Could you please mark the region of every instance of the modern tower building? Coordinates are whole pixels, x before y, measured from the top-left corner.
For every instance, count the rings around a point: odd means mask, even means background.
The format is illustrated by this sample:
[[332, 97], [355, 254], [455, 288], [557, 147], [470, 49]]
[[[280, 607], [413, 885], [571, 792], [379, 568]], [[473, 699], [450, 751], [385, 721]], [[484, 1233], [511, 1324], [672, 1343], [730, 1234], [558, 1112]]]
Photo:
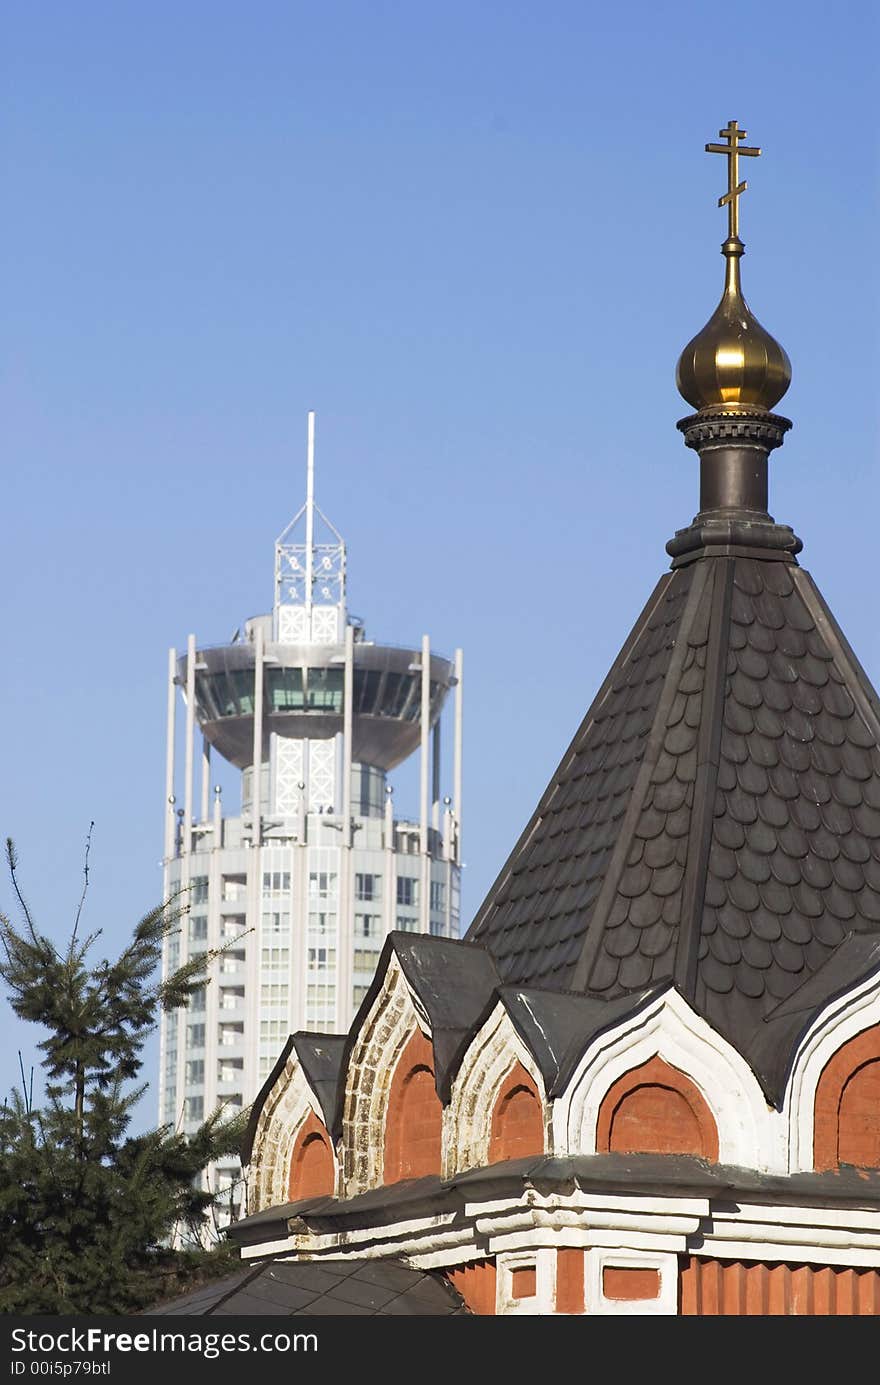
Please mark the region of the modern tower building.
[[[427, 635], [416, 648], [375, 643], [346, 608], [346, 543], [314, 502], [314, 414], [308, 414], [307, 500], [276, 542], [272, 613], [253, 617], [228, 645], [202, 645], [190, 634], [185, 653], [169, 651], [164, 872], [165, 897], [187, 890], [190, 910], [164, 948], [166, 973], [200, 950], [224, 949], [210, 965], [210, 983], [185, 1010], [164, 1016], [161, 1034], [160, 1122], [191, 1129], [221, 1103], [233, 1110], [251, 1102], [270, 1071], [288, 1034], [298, 1031], [345, 1033], [370, 983], [386, 934], [395, 929], [455, 938], [459, 931], [462, 724], [462, 651], [451, 661], [432, 652]], [[418, 811], [408, 819], [396, 815], [389, 772], [416, 753], [420, 764]], [[455, 689], [452, 792], [441, 797], [441, 714], [450, 689]], [[212, 775], [212, 754], [241, 771], [241, 805], [229, 810]], [[178, 764], [176, 718], [179, 691], [184, 704], [183, 764]], [[219, 1186], [233, 1183], [237, 1170], [233, 1164], [217, 1170]]]

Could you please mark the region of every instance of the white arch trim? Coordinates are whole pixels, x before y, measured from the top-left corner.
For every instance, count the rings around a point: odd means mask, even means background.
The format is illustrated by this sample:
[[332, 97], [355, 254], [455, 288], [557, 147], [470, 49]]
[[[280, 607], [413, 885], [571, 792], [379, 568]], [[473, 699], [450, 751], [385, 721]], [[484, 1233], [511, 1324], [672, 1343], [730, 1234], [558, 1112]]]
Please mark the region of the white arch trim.
[[[249, 1211], [253, 1212], [287, 1202], [291, 1159], [298, 1134], [311, 1113], [324, 1125], [325, 1117], [293, 1049], [268, 1096], [257, 1125], [251, 1159], [253, 1192], [249, 1200]], [[330, 1144], [336, 1165], [336, 1155], [331, 1138]]]
[[402, 1052], [418, 1028], [430, 1041], [431, 1036], [422, 1006], [418, 1004], [396, 956], [392, 955], [380, 989], [362, 1025], [348, 1061], [343, 1112], [343, 1193], [348, 1196], [382, 1185], [384, 1175], [384, 1147], [385, 1119], [392, 1081]]
[[468, 1047], [453, 1083], [450, 1102], [444, 1111], [443, 1174], [445, 1178], [468, 1168], [483, 1166], [488, 1163], [493, 1110], [500, 1090], [512, 1068], [518, 1061], [534, 1082], [544, 1112], [545, 1150], [547, 1146], [547, 1104], [542, 1077], [533, 1057], [517, 1032], [503, 1003], [499, 1001], [484, 1024], [477, 1032]]
[[554, 1154], [595, 1154], [599, 1108], [606, 1093], [620, 1077], [657, 1056], [689, 1078], [702, 1094], [715, 1121], [718, 1133], [720, 1162], [766, 1171], [783, 1172], [786, 1168], [786, 1123], [769, 1107], [758, 1082], [745, 1060], [672, 988], [640, 1012], [599, 1036], [587, 1049], [567, 1087], [553, 1107]]
[[821, 1012], [803, 1038], [796, 1054], [782, 1112], [789, 1128], [790, 1168], [792, 1172], [812, 1170], [813, 1166], [813, 1146], [816, 1090], [823, 1071], [836, 1052], [845, 1044], [865, 1030], [880, 1022], [880, 972], [875, 972], [872, 976], [833, 1001]]

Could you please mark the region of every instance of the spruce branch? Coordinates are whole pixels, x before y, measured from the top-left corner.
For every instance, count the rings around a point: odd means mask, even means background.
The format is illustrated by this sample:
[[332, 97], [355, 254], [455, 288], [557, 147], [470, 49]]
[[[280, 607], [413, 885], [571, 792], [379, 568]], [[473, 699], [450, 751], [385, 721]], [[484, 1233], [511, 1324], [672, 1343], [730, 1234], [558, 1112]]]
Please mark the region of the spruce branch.
[[6, 838], [6, 854], [7, 864], [12, 884], [24, 918], [34, 943], [37, 944], [37, 937], [29, 909], [19, 886], [17, 877], [18, 857], [14, 842], [10, 836]]
[[71, 942], [75, 941], [89, 883], [89, 856], [93, 829], [95, 824], [93, 819], [89, 826], [85, 847], [83, 871], [84, 879], [83, 887], [75, 918]]

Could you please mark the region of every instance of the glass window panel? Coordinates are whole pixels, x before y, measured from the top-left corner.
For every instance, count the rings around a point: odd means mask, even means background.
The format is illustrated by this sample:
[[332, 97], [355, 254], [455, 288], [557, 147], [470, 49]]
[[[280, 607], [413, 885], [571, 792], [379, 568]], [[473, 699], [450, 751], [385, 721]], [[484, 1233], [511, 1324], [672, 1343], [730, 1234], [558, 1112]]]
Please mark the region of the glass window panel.
[[303, 682], [303, 672], [301, 668], [266, 668], [265, 673], [267, 690], [270, 706], [274, 711], [302, 710], [305, 705]]
[[342, 711], [344, 671], [340, 668], [326, 668], [316, 669], [310, 668], [308, 672], [307, 706], [309, 710]]
[[399, 876], [397, 880], [397, 904], [412, 907], [418, 905], [418, 880], [411, 877]]

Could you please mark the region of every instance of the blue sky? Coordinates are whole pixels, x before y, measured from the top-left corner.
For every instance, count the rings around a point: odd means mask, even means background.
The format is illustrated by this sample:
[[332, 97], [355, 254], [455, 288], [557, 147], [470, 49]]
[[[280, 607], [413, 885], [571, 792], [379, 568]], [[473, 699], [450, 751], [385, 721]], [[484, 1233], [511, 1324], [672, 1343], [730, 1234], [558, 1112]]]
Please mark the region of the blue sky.
[[[8, 2], [2, 23], [2, 250], [6, 271], [0, 410], [4, 445], [5, 750], [0, 828], [19, 843], [23, 883], [41, 926], [64, 937], [76, 910], [86, 829], [95, 820], [86, 920], [114, 950], [161, 891], [165, 659], [191, 632], [214, 644], [271, 601], [273, 539], [303, 499], [306, 410], [318, 410], [318, 501], [349, 542], [350, 604], [376, 638], [465, 648], [465, 920], [479, 905], [666, 562], [664, 543], [697, 509], [697, 465], [673, 425], [688, 410], [673, 388], [677, 353], [714, 310], [722, 279], [724, 161], [702, 151], [733, 116], [765, 152], [745, 168], [743, 289], [755, 314], [790, 352], [794, 381], [780, 408], [796, 426], [771, 463], [771, 511], [805, 538], [804, 556], [871, 677], [880, 678], [875, 562], [878, 487], [877, 8], [869, 3], [740, 3], [732, 20], [704, 3], [336, 3]], [[38, 1036], [4, 1015], [0, 1086], [16, 1081], [19, 1046], [29, 1067]]]

